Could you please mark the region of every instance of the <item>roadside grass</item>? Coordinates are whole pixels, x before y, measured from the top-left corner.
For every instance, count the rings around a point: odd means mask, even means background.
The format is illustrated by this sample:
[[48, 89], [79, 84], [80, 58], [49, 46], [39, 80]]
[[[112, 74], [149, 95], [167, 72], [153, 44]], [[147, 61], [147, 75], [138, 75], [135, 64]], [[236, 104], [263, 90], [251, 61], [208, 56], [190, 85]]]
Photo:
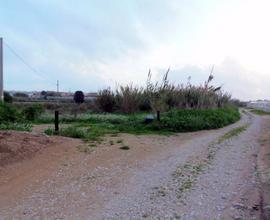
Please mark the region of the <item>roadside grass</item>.
[[[161, 121], [154, 120], [154, 122], [147, 124], [144, 123], [145, 114], [128, 115], [108, 114], [100, 114], [102, 115], [92, 114], [85, 116], [70, 120], [61, 120], [67, 122], [72, 122], [69, 127], [61, 128], [59, 132], [59, 135], [76, 138], [80, 138], [87, 141], [100, 141], [101, 137], [107, 134], [115, 137], [119, 133], [127, 133], [139, 135], [155, 134], [160, 135], [171, 135], [177, 132], [183, 132], [196, 131], [206, 129], [210, 129], [219, 128], [235, 122], [240, 119], [240, 114], [237, 108], [223, 108], [225, 109], [189, 110], [179, 110], [173, 109], [168, 112], [161, 114]], [[48, 129], [44, 132], [50, 136], [54, 133]]]
[[16, 122], [12, 123], [10, 122], [8, 123], [0, 123], [0, 130], [12, 130], [21, 131], [25, 131], [29, 132], [32, 131], [32, 124], [30, 123], [22, 123]]
[[[60, 123], [67, 123], [65, 124], [72, 123], [81, 123], [92, 124], [101, 123], [120, 124], [125, 123], [129, 121], [138, 121], [142, 120], [143, 121], [147, 114], [148, 113], [139, 113], [132, 115], [119, 114], [105, 113], [96, 114], [94, 113], [81, 113], [83, 114], [79, 114], [75, 117], [74, 115], [70, 114], [61, 114], [59, 119]], [[54, 114], [52, 113], [46, 112], [33, 122], [36, 124], [42, 124], [53, 123], [54, 121]]]
[[218, 139], [218, 144], [221, 143], [226, 140], [231, 138], [235, 136], [237, 136], [241, 133], [247, 129], [248, 125], [243, 125], [245, 126], [241, 126], [233, 129], [226, 133]]
[[93, 144], [85, 145], [87, 144], [77, 146], [78, 151], [80, 152], [87, 153], [91, 153], [96, 146], [96, 145], [92, 143]]
[[243, 114], [247, 115], [249, 113], [247, 111], [243, 109], [242, 112]]
[[208, 153], [207, 158], [200, 160], [202, 161], [192, 163], [192, 162], [184, 164], [185, 165], [179, 165], [176, 169], [172, 174], [173, 180], [175, 181], [178, 186], [176, 193], [178, 198], [181, 198], [186, 191], [193, 187], [193, 186], [196, 182], [199, 175], [207, 169], [212, 162], [216, 153], [217, 152], [219, 148], [219, 144], [220, 144], [226, 140], [239, 135], [241, 133], [246, 130], [249, 125], [247, 124], [248, 125], [241, 126], [233, 129], [223, 135], [216, 140], [210, 143], [208, 147]]
[[257, 109], [253, 109], [249, 111], [253, 112], [252, 113], [262, 116], [266, 115], [270, 115], [270, 112], [265, 111]]
[[123, 143], [123, 141], [124, 140], [120, 139], [115, 142], [117, 143]]

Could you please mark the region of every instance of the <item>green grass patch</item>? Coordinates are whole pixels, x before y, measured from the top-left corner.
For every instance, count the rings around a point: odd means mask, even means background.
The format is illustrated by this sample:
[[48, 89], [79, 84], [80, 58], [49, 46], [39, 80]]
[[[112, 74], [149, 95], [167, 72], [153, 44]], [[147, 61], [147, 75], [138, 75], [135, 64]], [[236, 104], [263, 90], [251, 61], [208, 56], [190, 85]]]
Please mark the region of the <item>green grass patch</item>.
[[270, 115], [270, 112], [265, 111], [257, 109], [252, 109], [251, 112], [258, 115], [262, 116], [266, 115]]
[[193, 186], [194, 180], [190, 179], [186, 179], [188, 180], [184, 180], [182, 184], [179, 188], [179, 191], [182, 193], [187, 191]]
[[150, 125], [153, 130], [163, 130], [175, 132], [185, 132], [212, 129], [220, 128], [233, 123], [240, 119], [240, 114], [237, 108], [224, 108], [222, 109], [197, 109], [185, 110], [187, 109], [179, 110], [172, 110], [168, 112], [163, 114], [161, 122], [155, 122]]
[[219, 138], [218, 143], [220, 143], [235, 136], [237, 136], [241, 133], [247, 129], [248, 125], [243, 125], [245, 126], [241, 126], [233, 129], [225, 134]]
[[[80, 117], [68, 127], [60, 129], [59, 135], [83, 139], [89, 141], [100, 141], [101, 137], [107, 134], [115, 137], [119, 133], [127, 133], [140, 135], [143, 134], [153, 134], [170, 135], [176, 132], [185, 132], [219, 128], [235, 122], [240, 119], [240, 114], [237, 108], [225, 108], [223, 109], [191, 110], [174, 110], [161, 114], [161, 121], [154, 120], [154, 122], [147, 124], [144, 123], [145, 114], [141, 114], [129, 116], [128, 115], [106, 114], [98, 115], [96, 114]], [[45, 133], [49, 134], [53, 134], [52, 130], [46, 130]], [[119, 140], [115, 143], [122, 143]]]
[[115, 142], [118, 143], [123, 143], [123, 140], [121, 139], [119, 139]]
[[13, 122], [15, 123], [9, 122], [10, 123], [5, 122], [7, 123], [1, 123], [0, 126], [0, 130], [9, 130], [24, 131], [28, 131], [28, 132], [32, 131], [32, 125], [29, 123], [19, 123]]

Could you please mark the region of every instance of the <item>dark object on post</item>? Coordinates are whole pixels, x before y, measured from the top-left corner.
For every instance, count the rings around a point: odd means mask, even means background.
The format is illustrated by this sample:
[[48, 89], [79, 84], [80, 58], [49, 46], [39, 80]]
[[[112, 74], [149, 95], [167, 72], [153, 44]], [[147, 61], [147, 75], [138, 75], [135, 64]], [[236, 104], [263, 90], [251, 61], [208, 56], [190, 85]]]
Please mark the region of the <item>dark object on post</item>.
[[160, 121], [160, 111], [157, 111], [157, 120]]
[[55, 133], [58, 134], [59, 130], [59, 111], [55, 111]]
[[147, 115], [144, 122], [146, 123], [144, 124], [149, 124], [149, 123], [153, 122], [154, 118], [155, 117], [151, 114], [150, 114], [148, 115]]

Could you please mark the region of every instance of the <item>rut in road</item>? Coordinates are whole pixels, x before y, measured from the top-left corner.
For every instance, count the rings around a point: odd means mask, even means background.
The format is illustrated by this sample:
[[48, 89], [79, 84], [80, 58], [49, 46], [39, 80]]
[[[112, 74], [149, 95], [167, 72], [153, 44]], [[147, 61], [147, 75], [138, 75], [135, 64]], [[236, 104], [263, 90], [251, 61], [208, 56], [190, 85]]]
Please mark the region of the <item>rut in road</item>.
[[[123, 135], [115, 138], [121, 138], [132, 148], [127, 151], [122, 151], [116, 146], [103, 146], [99, 147], [89, 154], [77, 152], [75, 144], [72, 150], [66, 150], [62, 157], [58, 154], [60, 162], [48, 167], [50, 163], [50, 151], [45, 155], [40, 155], [39, 162], [46, 157], [44, 164], [31, 161], [32, 170], [27, 173], [29, 179], [22, 181], [20, 185], [16, 184], [17, 177], [26, 165], [22, 163], [21, 168], [16, 170], [17, 174], [5, 178], [9, 180], [9, 184], [20, 188], [21, 192], [9, 198], [7, 190], [5, 196], [0, 198], [0, 219], [14, 218], [27, 219], [31, 218], [70, 219], [207, 219], [259, 219], [261, 214], [259, 185], [257, 173], [257, 156], [259, 152], [260, 146], [257, 140], [260, 134], [263, 119], [246, 112], [238, 123], [216, 130], [179, 134], [170, 137], [158, 136], [143, 136]], [[0, 192], [4, 192], [5, 185], [0, 183]], [[42, 175], [43, 169], [51, 171]], [[15, 169], [11, 167], [7, 169]]]

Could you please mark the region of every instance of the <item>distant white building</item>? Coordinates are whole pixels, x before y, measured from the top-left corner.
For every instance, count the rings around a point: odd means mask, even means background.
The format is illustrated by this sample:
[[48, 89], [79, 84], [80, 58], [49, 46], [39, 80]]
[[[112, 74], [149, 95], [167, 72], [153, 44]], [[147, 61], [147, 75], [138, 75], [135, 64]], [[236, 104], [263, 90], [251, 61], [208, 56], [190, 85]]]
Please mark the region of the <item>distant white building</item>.
[[266, 100], [261, 100], [257, 101], [252, 101], [247, 103], [247, 107], [258, 109], [266, 111], [269, 111], [270, 113], [270, 101]]

